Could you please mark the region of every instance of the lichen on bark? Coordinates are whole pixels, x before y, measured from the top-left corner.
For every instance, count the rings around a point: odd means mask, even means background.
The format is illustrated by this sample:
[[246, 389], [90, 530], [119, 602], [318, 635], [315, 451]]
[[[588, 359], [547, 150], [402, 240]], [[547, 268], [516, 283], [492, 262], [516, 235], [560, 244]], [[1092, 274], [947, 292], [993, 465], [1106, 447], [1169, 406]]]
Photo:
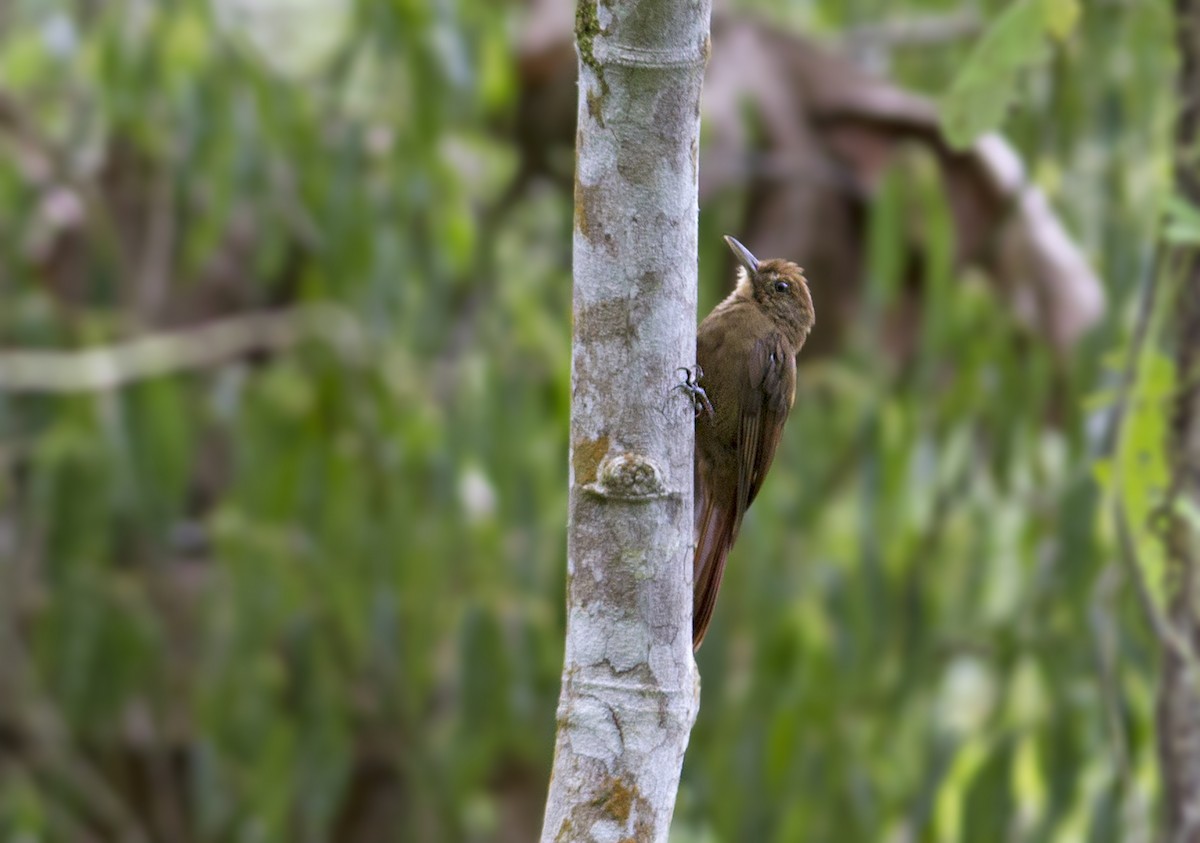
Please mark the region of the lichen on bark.
[[586, 99], [588, 113], [600, 126], [604, 128], [603, 104], [609, 90], [603, 67], [595, 58], [595, 43], [597, 38], [605, 34], [599, 19], [599, 9], [602, 2], [606, 8], [611, 8], [611, 0], [577, 0], [575, 32], [577, 48], [581, 65], [580, 72], [580, 80], [586, 79], [582, 68], [587, 67], [595, 74], [598, 91], [588, 86], [583, 95]]

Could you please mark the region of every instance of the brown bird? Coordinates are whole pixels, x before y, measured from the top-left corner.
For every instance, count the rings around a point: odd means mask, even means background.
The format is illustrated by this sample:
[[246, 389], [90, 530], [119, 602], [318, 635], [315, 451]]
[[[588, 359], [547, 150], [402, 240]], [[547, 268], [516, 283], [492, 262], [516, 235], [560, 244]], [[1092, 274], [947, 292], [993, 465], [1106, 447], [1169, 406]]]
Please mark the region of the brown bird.
[[814, 324], [814, 307], [801, 267], [782, 259], [759, 260], [735, 238], [724, 237], [739, 262], [736, 289], [699, 324], [697, 340], [697, 395], [703, 397], [695, 425], [695, 525], [693, 647], [698, 650], [711, 620], [727, 557], [746, 511], [755, 498], [770, 467], [796, 392], [796, 357]]

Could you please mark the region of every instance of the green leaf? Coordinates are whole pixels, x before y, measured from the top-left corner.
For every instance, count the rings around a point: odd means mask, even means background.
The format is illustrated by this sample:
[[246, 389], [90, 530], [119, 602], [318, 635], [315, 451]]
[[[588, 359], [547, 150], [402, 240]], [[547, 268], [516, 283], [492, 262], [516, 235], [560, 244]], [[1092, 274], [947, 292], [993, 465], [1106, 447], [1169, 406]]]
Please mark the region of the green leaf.
[[1150, 351], [1140, 361], [1137, 379], [1128, 400], [1128, 408], [1114, 465], [1106, 463], [1095, 465], [1096, 475], [1101, 484], [1119, 496], [1129, 521], [1139, 573], [1155, 608], [1166, 613], [1169, 601], [1166, 554], [1159, 535], [1154, 528], [1154, 519], [1164, 501], [1169, 481], [1169, 469], [1166, 453], [1168, 415], [1163, 411], [1175, 389], [1176, 377], [1173, 361], [1160, 351]]
[[1077, 0], [1015, 0], [984, 35], [955, 80], [942, 102], [943, 127], [951, 144], [959, 148], [968, 146], [982, 133], [995, 129], [1001, 123], [1014, 95], [1018, 73], [1044, 61], [1048, 54], [1046, 36], [1051, 35], [1060, 41], [1070, 34], [1077, 22], [1080, 10]]
[[1043, 14], [1044, 23], [1048, 34], [1061, 41], [1066, 39], [1074, 29], [1079, 19], [1081, 12], [1080, 3], [1076, 0], [1042, 0]]
[[1167, 221], [1162, 238], [1169, 243], [1180, 245], [1200, 245], [1200, 210], [1185, 198], [1178, 196], [1172, 196], [1167, 203]]
[[163, 81], [176, 92], [185, 89], [188, 84], [193, 84], [203, 71], [213, 50], [212, 33], [202, 15], [195, 9], [183, 8], [170, 15], [160, 27], [158, 47]]
[[933, 839], [940, 841], [955, 841], [964, 839], [962, 834], [967, 796], [971, 784], [988, 759], [991, 747], [985, 738], [975, 738], [965, 742], [955, 755], [936, 797], [933, 818], [934, 832]]

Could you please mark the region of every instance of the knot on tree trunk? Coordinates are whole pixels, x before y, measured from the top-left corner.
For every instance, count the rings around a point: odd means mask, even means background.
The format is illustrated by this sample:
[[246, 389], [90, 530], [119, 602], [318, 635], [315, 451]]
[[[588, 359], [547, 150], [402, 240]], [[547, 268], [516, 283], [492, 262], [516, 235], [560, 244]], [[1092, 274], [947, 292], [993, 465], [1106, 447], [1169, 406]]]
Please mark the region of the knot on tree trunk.
[[654, 462], [644, 455], [626, 452], [606, 459], [600, 465], [597, 481], [584, 487], [591, 493], [604, 498], [628, 501], [647, 501], [666, 497], [671, 494], [664, 483], [662, 472]]

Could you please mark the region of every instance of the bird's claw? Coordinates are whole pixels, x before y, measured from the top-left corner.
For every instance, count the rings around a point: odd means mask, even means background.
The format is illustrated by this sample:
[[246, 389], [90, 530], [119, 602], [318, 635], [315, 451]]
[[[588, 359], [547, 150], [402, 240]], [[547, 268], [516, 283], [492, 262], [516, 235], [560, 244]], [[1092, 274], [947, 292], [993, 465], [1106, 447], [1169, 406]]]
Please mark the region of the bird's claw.
[[697, 364], [694, 370], [686, 367], [680, 367], [675, 370], [676, 373], [684, 372], [683, 381], [673, 388], [688, 393], [692, 400], [696, 416], [706, 413], [710, 418], [714, 417], [715, 412], [705, 390], [699, 383], [700, 379], [704, 376], [702, 368]]

